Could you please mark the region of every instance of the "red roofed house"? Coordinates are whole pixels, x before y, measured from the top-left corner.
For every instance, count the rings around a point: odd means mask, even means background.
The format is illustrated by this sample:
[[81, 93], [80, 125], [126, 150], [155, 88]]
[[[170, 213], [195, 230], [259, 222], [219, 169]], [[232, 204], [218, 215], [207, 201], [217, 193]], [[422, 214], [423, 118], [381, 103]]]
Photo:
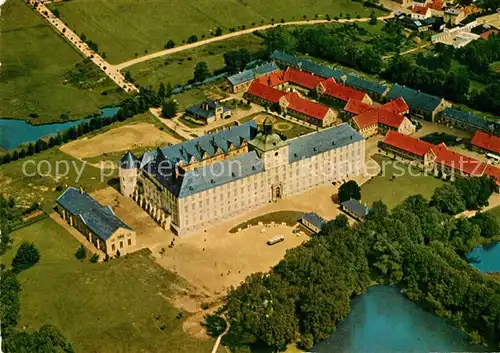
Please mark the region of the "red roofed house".
[[319, 83], [325, 79], [307, 72], [296, 69], [292, 67], [290, 67], [285, 70], [277, 71], [269, 74], [258, 79], [260, 83], [282, 90], [285, 90], [291, 85], [297, 86], [309, 90], [314, 90]]
[[356, 100], [369, 105], [373, 103], [372, 99], [366, 93], [338, 83], [332, 78], [330, 78], [319, 83], [316, 88], [316, 92], [320, 95], [338, 102], [343, 103], [347, 102], [351, 99]]
[[265, 106], [269, 106], [273, 104], [278, 104], [281, 97], [286, 94], [286, 93], [273, 88], [261, 83], [258, 81], [254, 81], [250, 86], [246, 93], [244, 94], [244, 98], [255, 103]]
[[299, 93], [293, 92], [282, 96], [279, 102], [283, 112], [304, 120], [317, 126], [324, 127], [334, 124], [337, 120], [338, 113], [324, 105], [302, 98]]
[[384, 150], [389, 151], [395, 155], [418, 162], [420, 166], [427, 170], [432, 170], [436, 176], [449, 177], [454, 180], [456, 174], [463, 177], [472, 176], [477, 177], [485, 175], [494, 179], [498, 186], [500, 186], [500, 169], [470, 157], [458, 153], [448, 149], [444, 143], [438, 145], [434, 145], [424, 141], [401, 134], [395, 131], [389, 131], [380, 145]]
[[491, 29], [487, 31], [480, 34], [481, 38], [487, 40], [488, 40], [489, 36], [493, 34], [497, 34], [500, 33], [500, 31], [496, 29]]
[[500, 156], [500, 137], [488, 134], [482, 131], [477, 130], [471, 141], [471, 142], [475, 149], [481, 152], [489, 152]]
[[355, 128], [366, 138], [367, 138], [378, 133], [383, 134], [390, 130], [394, 130], [406, 135], [412, 135], [416, 130], [416, 128], [412, 122], [403, 115], [408, 113], [409, 108], [404, 99], [400, 97], [381, 106], [371, 106], [352, 102], [354, 101], [349, 101], [345, 108], [351, 112], [358, 111], [364, 111], [361, 113], [353, 117], [352, 121]]
[[431, 17], [431, 9], [428, 5], [426, 6], [413, 6], [411, 16], [412, 19], [421, 20], [426, 19]]
[[344, 109], [345, 112], [349, 113], [350, 116], [358, 115], [367, 111], [373, 109], [373, 106], [354, 99], [349, 99], [349, 100], [345, 106]]

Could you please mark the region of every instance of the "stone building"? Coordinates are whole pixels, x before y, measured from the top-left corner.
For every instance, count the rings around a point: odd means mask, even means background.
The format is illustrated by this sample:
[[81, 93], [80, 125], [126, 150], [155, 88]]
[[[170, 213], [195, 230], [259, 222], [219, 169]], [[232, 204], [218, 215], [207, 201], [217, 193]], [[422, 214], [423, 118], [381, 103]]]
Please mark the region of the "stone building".
[[200, 104], [198, 104], [190, 107], [186, 109], [186, 114], [190, 116], [204, 124], [208, 124], [217, 121], [231, 117], [231, 110], [214, 101], [210, 99], [207, 99]]
[[364, 138], [346, 123], [286, 141], [272, 131], [272, 123], [266, 120], [259, 129], [253, 121], [212, 134], [146, 153], [138, 159], [128, 152], [123, 159], [124, 163], [120, 168], [120, 180], [122, 193], [133, 198], [163, 226], [168, 226], [179, 235], [199, 230], [248, 212], [276, 200], [300, 193], [317, 186], [347, 179], [359, 175], [363, 172], [365, 156]]
[[85, 238], [97, 248], [110, 256], [115, 256], [118, 252], [122, 255], [127, 254], [136, 244], [136, 235], [134, 230], [117, 217], [110, 206], [102, 206], [94, 199], [83, 190], [79, 190], [73, 187], [70, 187], [60, 195], [56, 201], [57, 204], [56, 209], [63, 219], [85, 236]]

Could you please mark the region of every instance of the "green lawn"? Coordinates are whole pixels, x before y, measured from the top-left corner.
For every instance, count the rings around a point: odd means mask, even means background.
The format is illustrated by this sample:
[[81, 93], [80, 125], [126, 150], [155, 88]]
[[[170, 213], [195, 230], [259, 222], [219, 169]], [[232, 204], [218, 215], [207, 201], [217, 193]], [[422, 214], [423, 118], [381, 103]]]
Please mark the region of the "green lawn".
[[193, 77], [194, 69], [197, 63], [203, 61], [207, 63], [210, 72], [224, 67], [223, 54], [230, 50], [246, 48], [253, 53], [263, 50], [262, 38], [252, 35], [246, 35], [235, 38], [211, 44], [163, 57], [158, 58], [132, 66], [123, 70], [124, 71], [129, 70], [133, 78], [140, 84], [144, 86], [152, 85], [154, 88], [158, 88], [161, 82], [165, 83], [170, 82], [173, 86], [185, 84]]
[[295, 225], [304, 214], [304, 212], [294, 211], [279, 211], [260, 216], [244, 222], [232, 228], [229, 232], [232, 233], [236, 233], [239, 227], [243, 229], [246, 228], [248, 224], [257, 225], [260, 221], [264, 224], [268, 224], [274, 222], [278, 224], [283, 222], [287, 223], [287, 225], [291, 226]]
[[[77, 178], [78, 171], [82, 170], [83, 162], [80, 161], [62, 152], [56, 147], [45, 151], [39, 154], [6, 164], [0, 166], [0, 191], [6, 195], [14, 197], [19, 205], [24, 206], [28, 206], [36, 201], [42, 204], [43, 208], [49, 210], [53, 208], [55, 204], [55, 200], [61, 193], [61, 191], [57, 191], [55, 187], [60, 186], [64, 189], [68, 186], [83, 187], [90, 192], [99, 188], [106, 187], [112, 176], [101, 173], [100, 169], [87, 165], [83, 169], [80, 179]], [[56, 182], [56, 168], [59, 166], [60, 179]], [[66, 164], [69, 168], [67, 170], [67, 176], [63, 176], [66, 171]]]
[[[87, 82], [88, 88], [80, 88], [70, 84], [64, 84], [65, 74], [83, 59], [80, 55], [28, 6], [21, 0], [9, 0], [2, 7], [2, 15], [0, 19], [0, 61], [2, 65], [0, 71], [0, 117], [27, 119], [34, 124], [61, 121], [60, 115], [64, 113], [68, 114], [70, 119], [79, 119], [96, 111], [103, 105], [115, 104], [125, 98], [125, 93], [117, 93], [115, 84], [102, 73], [98, 73], [92, 77], [93, 82]], [[40, 116], [36, 119], [28, 119], [29, 113], [36, 113]], [[100, 94], [104, 91], [108, 92], [106, 96]]]
[[182, 330], [183, 319], [176, 319], [179, 310], [173, 307], [166, 298], [173, 294], [172, 285], [176, 283], [182, 285], [181, 280], [155, 263], [147, 251], [143, 251], [124, 257], [99, 264], [93, 264], [88, 261], [80, 262], [73, 255], [80, 244], [52, 219], [48, 218], [12, 233], [14, 242], [13, 249], [8, 252], [1, 262], [9, 264], [21, 241], [34, 242], [40, 250], [41, 258], [39, 263], [19, 275], [21, 286], [21, 307], [19, 329], [34, 330], [44, 324], [50, 323], [58, 327], [69, 340], [77, 353], [124, 352], [152, 352], [205, 353], [210, 352], [214, 340], [204, 342], [193, 339]]
[[277, 23], [282, 18], [287, 21], [302, 19], [305, 14], [311, 20], [318, 14], [318, 18], [324, 18], [327, 13], [333, 18], [341, 13], [345, 14], [349, 13], [353, 18], [357, 15], [366, 16], [370, 15], [370, 8], [363, 7], [361, 3], [348, 0], [304, 0], [300, 1], [286, 0], [221, 0], [215, 2], [211, 0], [175, 0], [167, 1], [105, 0], [89, 2], [84, 0], [74, 0], [50, 6], [59, 8], [63, 20], [78, 34], [84, 33], [90, 39], [98, 44], [100, 51], [106, 52], [108, 58], [113, 64], [134, 58], [135, 54], [144, 55], [145, 51], [151, 52], [161, 50], [167, 41], [171, 39], [180, 44], [194, 34], [201, 38], [204, 34], [207, 38], [219, 25], [226, 34], [230, 29], [245, 25], [248, 29], [253, 24], [270, 23], [273, 17]]
[[[412, 167], [402, 162], [396, 162], [382, 155], [376, 155], [372, 158], [383, 167], [384, 175], [378, 175], [361, 186], [361, 191], [362, 201], [370, 205], [375, 201], [381, 200], [390, 208], [394, 207], [410, 196], [417, 194], [421, 194], [426, 198], [430, 198], [434, 190], [445, 182], [430, 175], [419, 175], [413, 176], [409, 174], [422, 174], [418, 168]], [[394, 174], [399, 175], [394, 180], [390, 180]]]

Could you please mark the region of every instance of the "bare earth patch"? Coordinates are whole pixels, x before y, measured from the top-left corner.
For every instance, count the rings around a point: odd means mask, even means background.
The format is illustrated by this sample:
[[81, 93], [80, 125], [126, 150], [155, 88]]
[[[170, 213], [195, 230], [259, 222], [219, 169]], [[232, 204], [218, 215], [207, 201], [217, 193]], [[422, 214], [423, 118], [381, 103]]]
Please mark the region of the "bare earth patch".
[[158, 129], [155, 125], [146, 123], [140, 123], [138, 124], [129, 125], [118, 127], [93, 137], [76, 140], [63, 145], [60, 150], [78, 159], [95, 157], [107, 153], [123, 151], [144, 147], [164, 146], [169, 143], [175, 144], [180, 141], [167, 133]]

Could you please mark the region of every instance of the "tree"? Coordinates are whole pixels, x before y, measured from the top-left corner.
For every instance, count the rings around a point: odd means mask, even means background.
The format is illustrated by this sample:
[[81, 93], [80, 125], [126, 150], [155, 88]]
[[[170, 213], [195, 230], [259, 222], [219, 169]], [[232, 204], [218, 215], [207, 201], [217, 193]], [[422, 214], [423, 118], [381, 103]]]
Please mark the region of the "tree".
[[60, 18], [60, 12], [58, 8], [54, 8], [52, 11], [53, 15], [58, 18]]
[[95, 253], [91, 256], [90, 261], [92, 263], [97, 263], [99, 259], [99, 255], [96, 253]]
[[12, 262], [12, 266], [15, 272], [19, 272], [26, 269], [31, 267], [40, 261], [40, 256], [39, 251], [34, 243], [23, 242], [20, 246]]
[[286, 52], [292, 54], [296, 52], [297, 48], [297, 41], [295, 37], [287, 30], [282, 27], [278, 27], [268, 31], [265, 39], [265, 43], [267, 48], [267, 52], [271, 53], [276, 50]]
[[75, 256], [78, 260], [82, 260], [85, 259], [86, 255], [86, 251], [84, 245], [83, 247], [83, 243], [77, 250], [75, 254]]
[[166, 95], [166, 93], [165, 86], [163, 82], [161, 82], [159, 87], [158, 94], [158, 95], [162, 102], [163, 101]]
[[197, 82], [201, 82], [205, 80], [211, 76], [208, 66], [206, 62], [200, 62], [196, 64], [194, 71], [194, 81]]
[[248, 50], [244, 48], [238, 50], [234, 50], [224, 53], [223, 57], [224, 57], [225, 66], [230, 73], [235, 73], [241, 71], [245, 68], [246, 64], [251, 61], [251, 56]]
[[133, 79], [131, 74], [130, 71], [126, 71], [124, 75], [125, 80], [129, 82], [133, 82]]
[[461, 193], [453, 184], [445, 184], [435, 190], [431, 200], [431, 204], [435, 206], [440, 211], [447, 214], [454, 215], [464, 211], [466, 209], [466, 205]]
[[193, 34], [194, 35], [192, 35], [188, 38], [187, 43], [194, 43], [198, 41], [198, 37], [197, 36]]
[[361, 198], [361, 191], [359, 185], [353, 180], [352, 180], [342, 184], [339, 188], [338, 194], [339, 202], [341, 203], [347, 201], [351, 199], [360, 200]]
[[174, 118], [177, 113], [177, 105], [175, 101], [171, 99], [169, 99], [163, 104], [162, 111], [162, 115], [167, 118]]
[[227, 327], [227, 324], [225, 320], [221, 316], [215, 315], [206, 315], [204, 321], [203, 323], [202, 321], [202, 326], [204, 326], [206, 330], [208, 335], [215, 338], [217, 337], [225, 331]]
[[0, 278], [0, 320], [2, 332], [4, 337], [10, 332], [8, 331], [15, 329], [18, 322], [20, 307], [19, 295], [20, 289], [20, 284], [16, 277], [15, 273], [11, 271], [2, 272]]
[[221, 27], [217, 27], [216, 31], [215, 32], [215, 36], [220, 36], [224, 33], [223, 32]]
[[500, 234], [500, 225], [498, 220], [497, 222], [497, 218], [487, 213], [478, 212], [475, 216], [471, 217], [470, 220], [473, 224], [475, 224], [479, 226], [481, 232], [481, 236], [486, 238], [490, 238], [496, 235]]
[[51, 325], [43, 325], [38, 331], [30, 332], [21, 331], [16, 333], [5, 342], [5, 353], [28, 352], [60, 353], [73, 353], [74, 351], [70, 343], [56, 327]]
[[378, 20], [377, 19], [377, 18], [374, 11], [372, 11], [370, 15], [370, 19], [369, 24], [372, 25], [376, 25]]
[[165, 90], [165, 97], [169, 98], [170, 97], [171, 97], [173, 93], [173, 89], [171, 84], [172, 83], [168, 82]]
[[165, 49], [170, 49], [175, 47], [175, 42], [173, 40], [169, 40], [164, 46]]

